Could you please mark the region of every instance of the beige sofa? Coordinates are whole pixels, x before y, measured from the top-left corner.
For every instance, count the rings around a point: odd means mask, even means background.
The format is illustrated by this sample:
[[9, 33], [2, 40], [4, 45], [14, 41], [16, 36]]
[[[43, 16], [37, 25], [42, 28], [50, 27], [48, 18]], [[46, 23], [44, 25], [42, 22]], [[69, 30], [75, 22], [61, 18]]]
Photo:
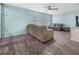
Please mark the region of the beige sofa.
[[46, 29], [46, 27], [34, 25], [35, 24], [29, 24], [27, 27], [27, 33], [28, 33], [42, 42], [47, 42], [49, 40], [53, 39], [53, 29], [49, 30]]

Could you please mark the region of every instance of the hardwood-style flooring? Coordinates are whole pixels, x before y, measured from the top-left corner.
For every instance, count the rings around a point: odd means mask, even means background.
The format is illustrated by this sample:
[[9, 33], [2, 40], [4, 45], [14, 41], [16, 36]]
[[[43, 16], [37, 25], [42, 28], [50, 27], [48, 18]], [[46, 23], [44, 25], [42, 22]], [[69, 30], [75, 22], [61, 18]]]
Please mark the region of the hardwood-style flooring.
[[11, 37], [6, 38], [0, 41], [0, 54], [3, 55], [79, 55], [79, 43], [71, 41], [70, 38], [70, 32], [64, 32], [58, 31], [54, 31], [54, 40], [51, 40], [45, 43], [40, 42], [40, 41], [27, 34], [24, 34]]

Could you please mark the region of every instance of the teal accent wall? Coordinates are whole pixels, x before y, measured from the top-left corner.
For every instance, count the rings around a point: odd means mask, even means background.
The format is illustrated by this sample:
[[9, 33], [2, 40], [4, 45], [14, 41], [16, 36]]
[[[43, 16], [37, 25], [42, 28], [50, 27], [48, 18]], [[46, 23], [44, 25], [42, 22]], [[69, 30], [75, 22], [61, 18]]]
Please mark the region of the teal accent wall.
[[60, 23], [65, 24], [65, 26], [71, 27], [71, 28], [76, 26], [76, 21], [75, 16], [79, 16], [79, 10], [77, 11], [73, 11], [60, 14], [56, 15], [53, 16], [53, 23]]
[[63, 23], [63, 16], [60, 14], [56, 15], [53, 15], [53, 19], [52, 17], [53, 20], [53, 23]]
[[[51, 15], [39, 12], [34, 11], [27, 9], [25, 9], [13, 6], [5, 5], [5, 16], [4, 14], [5, 18], [4, 23], [5, 26], [4, 31], [4, 35], [5, 37], [17, 35], [26, 33], [26, 26], [29, 24], [34, 23], [34, 21], [39, 20], [41, 20], [36, 22], [41, 23], [42, 26], [49, 26], [51, 22], [52, 19], [53, 19], [53, 22], [54, 23], [60, 23], [65, 24], [65, 26], [71, 27], [71, 28], [76, 26], [76, 23], [75, 16], [79, 16], [79, 11], [73, 11], [60, 14], [54, 15], [53, 14], [53, 18], [52, 17]], [[1, 35], [1, 4], [0, 6], [0, 37]]]
[[0, 5], [0, 38], [1, 36], [1, 3]]
[[[52, 20], [52, 16], [48, 14], [43, 13], [30, 10], [17, 7], [8, 5], [5, 5], [5, 13], [4, 17], [5, 15], [4, 26], [5, 26], [4, 31], [4, 36], [6, 37], [11, 36], [18, 35], [26, 33], [26, 27], [29, 23], [30, 24], [35, 22], [33, 21], [40, 20], [42, 26], [43, 26], [47, 25], [46, 26], [50, 25], [51, 22], [50, 21]], [[39, 23], [39, 22], [38, 21], [38, 23]]]

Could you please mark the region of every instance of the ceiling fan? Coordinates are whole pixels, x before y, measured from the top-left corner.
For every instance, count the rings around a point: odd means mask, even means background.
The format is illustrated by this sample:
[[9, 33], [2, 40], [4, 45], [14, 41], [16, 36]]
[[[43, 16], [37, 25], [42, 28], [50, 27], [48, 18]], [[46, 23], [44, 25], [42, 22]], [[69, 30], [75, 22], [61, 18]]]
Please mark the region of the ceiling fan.
[[48, 9], [46, 10], [57, 10], [59, 9], [55, 7], [48, 5], [50, 6], [44, 7]]

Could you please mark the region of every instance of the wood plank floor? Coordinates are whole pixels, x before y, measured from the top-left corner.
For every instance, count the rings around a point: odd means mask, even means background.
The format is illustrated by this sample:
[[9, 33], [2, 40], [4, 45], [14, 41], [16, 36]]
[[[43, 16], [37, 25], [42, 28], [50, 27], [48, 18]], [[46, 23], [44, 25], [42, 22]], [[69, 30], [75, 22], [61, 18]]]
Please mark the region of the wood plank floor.
[[0, 41], [0, 54], [3, 55], [79, 55], [79, 43], [71, 41], [70, 38], [70, 32], [64, 32], [58, 31], [54, 31], [54, 40], [51, 40], [46, 43], [43, 43], [36, 39], [32, 37], [27, 34], [24, 34], [11, 37], [7, 38], [6, 38]]

